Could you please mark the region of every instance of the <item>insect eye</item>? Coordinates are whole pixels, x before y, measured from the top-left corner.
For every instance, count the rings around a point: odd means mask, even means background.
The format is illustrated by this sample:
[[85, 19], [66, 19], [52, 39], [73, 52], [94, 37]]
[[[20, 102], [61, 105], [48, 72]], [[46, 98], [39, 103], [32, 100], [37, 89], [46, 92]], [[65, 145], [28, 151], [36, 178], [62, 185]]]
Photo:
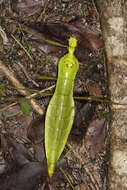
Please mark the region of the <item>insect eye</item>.
[[67, 60], [66, 59], [65, 64], [67, 68], [72, 68], [73, 64], [73, 62], [69, 60]]
[[71, 68], [73, 64], [72, 63], [68, 63], [67, 62], [66, 67]]

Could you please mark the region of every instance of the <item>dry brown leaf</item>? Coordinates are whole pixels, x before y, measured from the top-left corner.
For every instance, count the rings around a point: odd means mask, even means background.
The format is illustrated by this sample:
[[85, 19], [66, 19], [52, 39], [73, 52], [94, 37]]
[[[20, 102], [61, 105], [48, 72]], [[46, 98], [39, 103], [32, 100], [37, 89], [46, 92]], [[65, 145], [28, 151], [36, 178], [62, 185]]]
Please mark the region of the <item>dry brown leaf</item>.
[[102, 120], [96, 119], [95, 120], [91, 122], [90, 126], [88, 128], [85, 139], [85, 143], [88, 149], [88, 151], [90, 155], [90, 156], [93, 160], [100, 151], [101, 151], [104, 146], [104, 143], [106, 135], [106, 130], [105, 119], [100, 119]]
[[103, 96], [100, 88], [98, 84], [96, 83], [93, 84], [89, 86], [88, 85], [88, 89], [90, 96], [95, 97], [97, 97], [102, 98]]
[[24, 17], [25, 16], [29, 16], [33, 15], [37, 12], [42, 8], [42, 0], [23, 0], [19, 2], [15, 0], [12, 0], [12, 9], [20, 15]]

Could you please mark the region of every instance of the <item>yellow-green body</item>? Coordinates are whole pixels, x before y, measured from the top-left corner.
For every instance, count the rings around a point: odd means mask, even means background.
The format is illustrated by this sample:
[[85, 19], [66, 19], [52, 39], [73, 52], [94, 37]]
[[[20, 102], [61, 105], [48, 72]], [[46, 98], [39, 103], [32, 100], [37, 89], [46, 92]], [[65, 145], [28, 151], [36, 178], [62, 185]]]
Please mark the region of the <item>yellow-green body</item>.
[[45, 126], [45, 145], [46, 155], [48, 167], [49, 176], [51, 177], [54, 171], [56, 163], [58, 160], [64, 148], [72, 126], [74, 118], [75, 111], [74, 110], [73, 89], [74, 85], [74, 80], [79, 66], [78, 62], [73, 53], [77, 44], [77, 43], [76, 39], [71, 37], [69, 40], [69, 53], [62, 57], [59, 62], [58, 67], [58, 77], [55, 92], [50, 102], [46, 113]]

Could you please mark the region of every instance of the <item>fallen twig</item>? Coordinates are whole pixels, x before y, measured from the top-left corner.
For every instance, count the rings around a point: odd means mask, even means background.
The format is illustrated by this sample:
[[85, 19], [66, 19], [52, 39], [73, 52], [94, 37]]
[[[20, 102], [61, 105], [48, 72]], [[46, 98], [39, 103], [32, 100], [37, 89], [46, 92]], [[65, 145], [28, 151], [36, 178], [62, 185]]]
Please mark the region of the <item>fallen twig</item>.
[[24, 67], [23, 66], [23, 65], [18, 62], [17, 64], [20, 66], [28, 80], [32, 82], [36, 87], [39, 87], [38, 83], [37, 83], [32, 79], [30, 77], [28, 73]]
[[[1, 60], [0, 61], [0, 68], [4, 73], [7, 77], [13, 84], [18, 90], [22, 95], [26, 96], [30, 96], [30, 93], [25, 88], [15, 77], [13, 73], [14, 72], [12, 72], [5, 66]], [[30, 99], [30, 101], [31, 105], [36, 112], [41, 115], [43, 115], [43, 111], [40, 105], [37, 103], [35, 99]]]
[[0, 25], [0, 34], [3, 40], [3, 44], [6, 45], [7, 45], [9, 41], [6, 34]]

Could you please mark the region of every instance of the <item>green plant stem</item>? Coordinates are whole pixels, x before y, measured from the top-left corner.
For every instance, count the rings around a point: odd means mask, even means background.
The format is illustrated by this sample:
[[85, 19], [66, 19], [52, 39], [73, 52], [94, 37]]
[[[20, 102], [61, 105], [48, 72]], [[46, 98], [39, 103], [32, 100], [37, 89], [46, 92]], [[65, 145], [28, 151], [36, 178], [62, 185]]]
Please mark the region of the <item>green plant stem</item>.
[[25, 52], [32, 62], [33, 61], [34, 61], [32, 57], [28, 51], [27, 52], [27, 48], [26, 50], [25, 48], [18, 40], [17, 38], [16, 40], [16, 38], [12, 33], [11, 36], [20, 46]]
[[75, 190], [75, 188], [71, 182], [69, 178], [63, 169], [60, 167], [61, 172], [62, 172], [65, 177], [65, 178], [68, 182], [72, 189]]
[[56, 82], [57, 78], [56, 77], [52, 77], [44, 76], [40, 76], [39, 79], [46, 80], [55, 80]]

